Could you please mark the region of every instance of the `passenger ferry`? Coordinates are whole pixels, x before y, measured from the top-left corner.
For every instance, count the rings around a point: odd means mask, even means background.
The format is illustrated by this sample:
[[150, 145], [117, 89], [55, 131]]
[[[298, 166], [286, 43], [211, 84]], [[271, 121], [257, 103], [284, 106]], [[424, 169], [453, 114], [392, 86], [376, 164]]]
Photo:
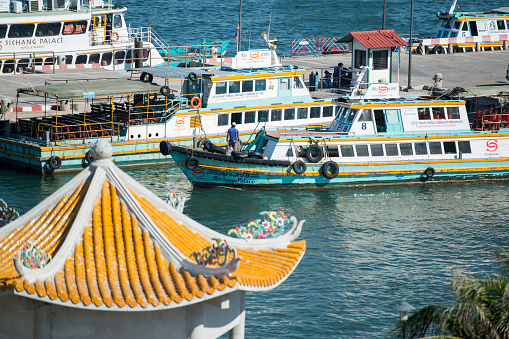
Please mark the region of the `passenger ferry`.
[[[327, 131], [261, 131], [256, 139], [242, 151], [224, 155], [212, 153], [210, 144], [204, 149], [167, 145], [175, 162], [193, 184], [247, 187], [296, 186], [307, 185], [317, 187], [340, 185], [354, 185], [400, 183], [418, 183], [435, 181], [509, 177], [509, 109], [493, 108], [486, 112], [480, 111], [469, 119], [464, 101], [404, 98], [376, 98], [346, 99], [334, 103], [336, 117]], [[397, 84], [370, 84], [366, 93], [372, 92], [377, 93], [397, 91]]]
[[[507, 35], [509, 32], [509, 7], [505, 7], [483, 12], [469, 12], [455, 11], [457, 1], [454, 0], [448, 12], [442, 11], [438, 13], [439, 23], [437, 31], [434, 37], [429, 43], [425, 42], [426, 47], [431, 52], [440, 52], [447, 48], [449, 44], [462, 51], [469, 49], [475, 50], [477, 41], [481, 49], [503, 48], [503, 41], [507, 41]], [[423, 39], [426, 41], [430, 39]], [[417, 52], [423, 52], [422, 50]]]
[[[231, 67], [211, 68], [176, 68], [150, 67], [131, 70], [133, 79], [110, 79], [104, 80], [57, 82], [39, 87], [18, 89], [19, 95], [36, 95], [47, 100], [57, 100], [57, 115], [38, 118], [19, 118], [12, 128], [10, 137], [0, 139], [0, 159], [49, 174], [56, 171], [80, 169], [88, 165], [90, 159], [87, 155], [88, 150], [98, 138], [107, 138], [112, 144], [114, 153], [113, 160], [120, 166], [149, 164], [167, 160], [159, 151], [160, 142], [166, 140], [174, 144], [193, 145], [193, 140], [207, 139], [219, 146], [226, 143], [226, 131], [234, 121], [237, 125], [241, 139], [247, 141], [254, 138], [253, 131], [262, 127], [274, 129], [319, 128], [330, 125], [333, 120], [335, 106], [332, 99], [313, 99], [303, 82], [304, 69], [281, 65], [274, 50], [240, 51], [233, 61]], [[65, 114], [59, 110], [67, 107]]]

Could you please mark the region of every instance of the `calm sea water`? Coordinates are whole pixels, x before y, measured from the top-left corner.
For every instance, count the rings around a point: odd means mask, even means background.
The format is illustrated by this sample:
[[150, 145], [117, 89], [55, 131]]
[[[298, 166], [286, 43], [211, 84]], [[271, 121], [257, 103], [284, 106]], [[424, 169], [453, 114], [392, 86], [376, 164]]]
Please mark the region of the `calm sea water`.
[[[301, 236], [308, 244], [306, 255], [291, 277], [279, 287], [269, 293], [248, 293], [246, 338], [383, 338], [400, 317], [393, 307], [403, 299], [417, 308], [433, 303], [448, 305], [452, 301], [446, 290], [456, 269], [475, 274], [497, 270], [497, 266], [493, 259], [498, 247], [508, 245], [509, 223], [509, 181], [370, 187], [362, 188], [271, 191], [193, 188], [175, 166], [126, 170], [129, 174], [163, 198], [172, 190], [188, 198], [184, 212], [196, 220], [218, 231], [226, 233], [230, 228], [247, 223], [264, 210], [281, 210], [286, 214], [307, 220]], [[351, 31], [381, 29], [383, 0], [333, 1], [309, 1], [243, 0], [243, 31], [251, 30], [251, 47], [264, 47], [260, 34], [267, 29], [272, 12], [271, 36], [278, 36], [280, 54], [286, 53], [289, 39], [343, 36]], [[172, 45], [199, 42], [203, 37], [208, 40], [233, 39], [238, 20], [238, 1], [220, 1], [204, 0], [200, 2], [156, 0], [151, 2], [128, 0], [121, 2], [128, 7], [127, 21], [133, 24], [144, 25], [148, 23]], [[46, 177], [0, 168], [0, 197], [21, 212], [27, 211], [73, 177], [69, 174]], [[436, 12], [450, 8], [450, 1], [414, 1], [414, 33], [432, 33], [437, 25]], [[400, 34], [408, 34], [410, 1], [387, 0], [386, 28], [394, 28]], [[504, 6], [503, 1], [486, 1], [479, 5], [470, 0], [457, 3], [464, 10], [487, 10]]]

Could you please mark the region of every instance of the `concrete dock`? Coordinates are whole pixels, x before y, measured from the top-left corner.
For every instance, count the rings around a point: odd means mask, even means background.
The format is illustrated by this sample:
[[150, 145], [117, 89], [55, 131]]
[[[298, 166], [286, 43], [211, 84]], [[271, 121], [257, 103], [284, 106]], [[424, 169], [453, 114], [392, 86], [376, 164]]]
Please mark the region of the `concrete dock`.
[[[411, 60], [411, 86], [415, 91], [408, 94], [402, 91], [401, 95], [414, 95], [422, 91], [423, 87], [434, 85], [433, 76], [437, 73], [441, 73], [443, 77], [443, 88], [451, 89], [455, 87], [460, 87], [464, 88], [473, 95], [486, 95], [509, 91], [509, 82], [505, 77], [509, 60], [509, 51], [495, 51], [459, 53], [451, 54], [433, 54], [425, 55], [413, 54]], [[129, 72], [98, 69], [69, 69], [52, 72], [20, 75], [0, 75], [0, 99], [7, 98], [11, 100], [10, 112], [0, 119], [5, 119], [36, 116], [44, 111], [44, 99], [27, 95], [23, 95], [18, 98], [18, 112], [13, 112], [16, 105], [16, 88], [27, 88], [31, 86], [39, 86], [53, 81], [84, 79], [117, 78], [126, 78], [130, 76]], [[333, 67], [342, 62], [345, 68], [351, 67], [352, 53], [345, 54], [313, 55], [303, 55], [290, 58], [281, 58], [281, 62], [285, 65], [290, 64], [311, 71], [317, 71], [320, 75], [326, 70], [333, 71]], [[405, 90], [408, 86], [408, 64], [409, 56], [408, 52], [393, 52], [393, 82], [399, 82], [401, 88]], [[323, 89], [312, 93], [318, 97], [334, 95], [338, 95], [334, 89]], [[398, 69], [398, 53], [400, 57], [400, 66]], [[212, 63], [210, 67], [219, 65], [219, 63]], [[47, 105], [56, 105], [48, 100]], [[305, 77], [305, 81], [309, 80]]]

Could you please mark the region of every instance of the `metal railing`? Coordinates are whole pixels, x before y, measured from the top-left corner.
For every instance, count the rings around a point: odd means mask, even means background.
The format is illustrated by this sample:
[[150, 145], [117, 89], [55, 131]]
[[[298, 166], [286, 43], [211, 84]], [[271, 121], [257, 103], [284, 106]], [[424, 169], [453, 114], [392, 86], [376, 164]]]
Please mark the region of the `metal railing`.
[[338, 42], [341, 37], [328, 37], [326, 38], [319, 38], [297, 39], [291, 39], [289, 42], [289, 52], [292, 58], [295, 54], [325, 54], [346, 53], [350, 52], [350, 43], [342, 43]]

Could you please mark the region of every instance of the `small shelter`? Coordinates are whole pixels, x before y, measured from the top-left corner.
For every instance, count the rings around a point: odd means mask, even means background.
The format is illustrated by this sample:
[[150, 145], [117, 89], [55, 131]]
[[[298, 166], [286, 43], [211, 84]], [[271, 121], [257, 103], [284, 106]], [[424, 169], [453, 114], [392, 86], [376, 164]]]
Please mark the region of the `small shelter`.
[[303, 223], [292, 217], [293, 226], [280, 237], [247, 241], [222, 235], [196, 222], [162, 200], [122, 171], [111, 162], [112, 146], [101, 138], [92, 148], [93, 162], [69, 182], [24, 215], [0, 229], [0, 335], [16, 338], [79, 338], [83, 337], [118, 338], [166, 337], [183, 338], [216, 338], [229, 330], [231, 338], [244, 338], [246, 291], [266, 291], [276, 287], [289, 277], [304, 255], [306, 248], [306, 241], [294, 241], [299, 236]]
[[392, 83], [392, 52], [394, 48], [409, 45], [392, 29], [390, 30], [362, 31], [358, 32], [351, 32], [337, 41], [340, 42], [352, 42], [352, 72], [361, 72], [364, 67], [368, 68], [363, 81], [367, 83], [386, 82]]

